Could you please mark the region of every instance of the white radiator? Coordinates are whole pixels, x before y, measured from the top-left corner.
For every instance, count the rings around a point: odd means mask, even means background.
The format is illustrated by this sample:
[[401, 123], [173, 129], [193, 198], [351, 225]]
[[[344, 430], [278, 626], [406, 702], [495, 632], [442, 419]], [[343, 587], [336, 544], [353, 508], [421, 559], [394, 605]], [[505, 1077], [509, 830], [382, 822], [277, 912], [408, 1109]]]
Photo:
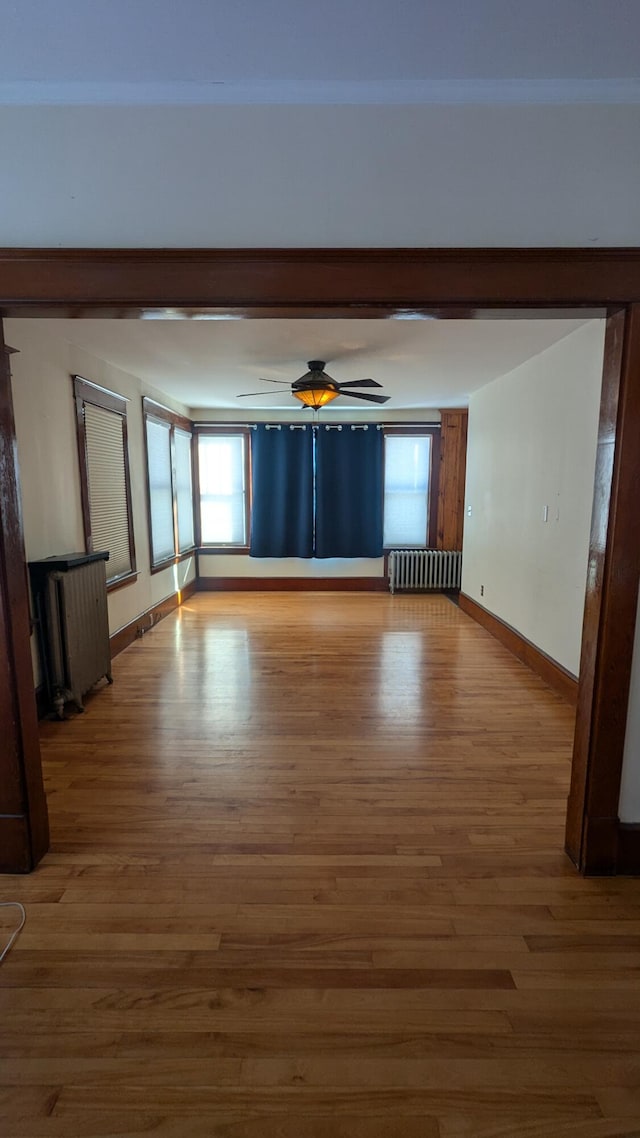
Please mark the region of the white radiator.
[[462, 551], [420, 550], [391, 550], [388, 556], [389, 587], [392, 594], [401, 589], [417, 591], [459, 589], [461, 580]]

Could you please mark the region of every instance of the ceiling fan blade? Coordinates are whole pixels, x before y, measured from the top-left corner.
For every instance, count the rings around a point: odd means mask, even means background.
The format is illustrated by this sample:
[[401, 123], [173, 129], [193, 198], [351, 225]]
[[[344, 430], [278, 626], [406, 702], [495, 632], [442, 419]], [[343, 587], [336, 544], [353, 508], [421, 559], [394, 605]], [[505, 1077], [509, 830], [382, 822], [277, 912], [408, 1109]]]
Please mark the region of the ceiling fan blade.
[[281, 381], [263, 377], [257, 377], [258, 381], [271, 383], [278, 384], [283, 384], [287, 386], [291, 386], [288, 381]]
[[372, 379], [364, 379], [360, 381], [350, 381], [338, 384], [339, 389], [355, 387], [359, 388], [361, 387], [368, 388], [381, 388], [382, 384]]
[[341, 394], [348, 398], [355, 398], [380, 404], [386, 403], [390, 397], [378, 395], [347, 391], [341, 392]]
[[257, 396], [272, 396], [276, 394], [270, 391], [259, 391], [261, 392], [249, 393], [243, 393], [236, 396], [238, 398], [243, 398]]

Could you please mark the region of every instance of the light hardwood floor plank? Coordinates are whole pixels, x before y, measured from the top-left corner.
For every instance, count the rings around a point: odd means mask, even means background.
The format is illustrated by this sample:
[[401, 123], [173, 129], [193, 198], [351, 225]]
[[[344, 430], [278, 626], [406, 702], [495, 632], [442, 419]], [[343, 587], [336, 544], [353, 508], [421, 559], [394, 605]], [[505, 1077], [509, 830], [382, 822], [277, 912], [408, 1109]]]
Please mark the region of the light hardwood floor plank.
[[[445, 598], [356, 594], [198, 594], [114, 660], [115, 683], [87, 699], [85, 715], [41, 725], [53, 848], [33, 876], [0, 878], [0, 899], [24, 901], [27, 926], [0, 970], [0, 1132], [16, 1138], [513, 1138], [640, 1138], [640, 881], [580, 880], [562, 851], [574, 714], [570, 706]], [[0, 937], [13, 926], [9, 911], [0, 909]]]

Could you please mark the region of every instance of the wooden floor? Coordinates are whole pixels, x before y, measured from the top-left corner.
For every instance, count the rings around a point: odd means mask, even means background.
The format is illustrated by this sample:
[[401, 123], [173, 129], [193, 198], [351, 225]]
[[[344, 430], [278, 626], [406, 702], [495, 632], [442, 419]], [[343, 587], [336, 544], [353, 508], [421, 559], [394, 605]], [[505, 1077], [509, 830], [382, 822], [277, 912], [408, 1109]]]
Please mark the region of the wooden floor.
[[573, 718], [571, 709], [446, 598], [348, 594], [244, 594], [198, 595], [114, 661], [115, 686], [95, 692], [84, 715], [42, 727], [54, 847], [31, 878], [0, 878], [2, 898], [23, 900], [28, 918], [24, 932], [0, 969], [0, 1133], [7, 1138], [145, 1136], [164, 1138], [593, 1138], [640, 1135], [640, 881], [579, 879], [561, 851]]

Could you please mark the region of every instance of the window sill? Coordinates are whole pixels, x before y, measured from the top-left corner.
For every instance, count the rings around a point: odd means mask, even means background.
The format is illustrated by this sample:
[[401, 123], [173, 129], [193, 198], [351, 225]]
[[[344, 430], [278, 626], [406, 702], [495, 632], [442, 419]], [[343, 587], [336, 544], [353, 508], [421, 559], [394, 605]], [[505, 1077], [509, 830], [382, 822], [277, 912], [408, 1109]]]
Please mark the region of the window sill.
[[383, 553], [386, 557], [391, 551], [425, 551], [436, 548], [426, 543], [421, 544], [410, 545], [406, 544], [397, 544], [384, 547]]
[[182, 562], [195, 555], [197, 551], [195, 546], [181, 553], [177, 556], [172, 556], [150, 567], [150, 575], [154, 575]]
[[114, 592], [120, 588], [136, 582], [138, 577], [138, 572], [135, 570], [125, 576], [116, 579], [107, 583], [107, 593]]
[[247, 545], [245, 546], [200, 546], [196, 549], [199, 555], [217, 555], [221, 554], [236, 555], [248, 555], [251, 547]]

